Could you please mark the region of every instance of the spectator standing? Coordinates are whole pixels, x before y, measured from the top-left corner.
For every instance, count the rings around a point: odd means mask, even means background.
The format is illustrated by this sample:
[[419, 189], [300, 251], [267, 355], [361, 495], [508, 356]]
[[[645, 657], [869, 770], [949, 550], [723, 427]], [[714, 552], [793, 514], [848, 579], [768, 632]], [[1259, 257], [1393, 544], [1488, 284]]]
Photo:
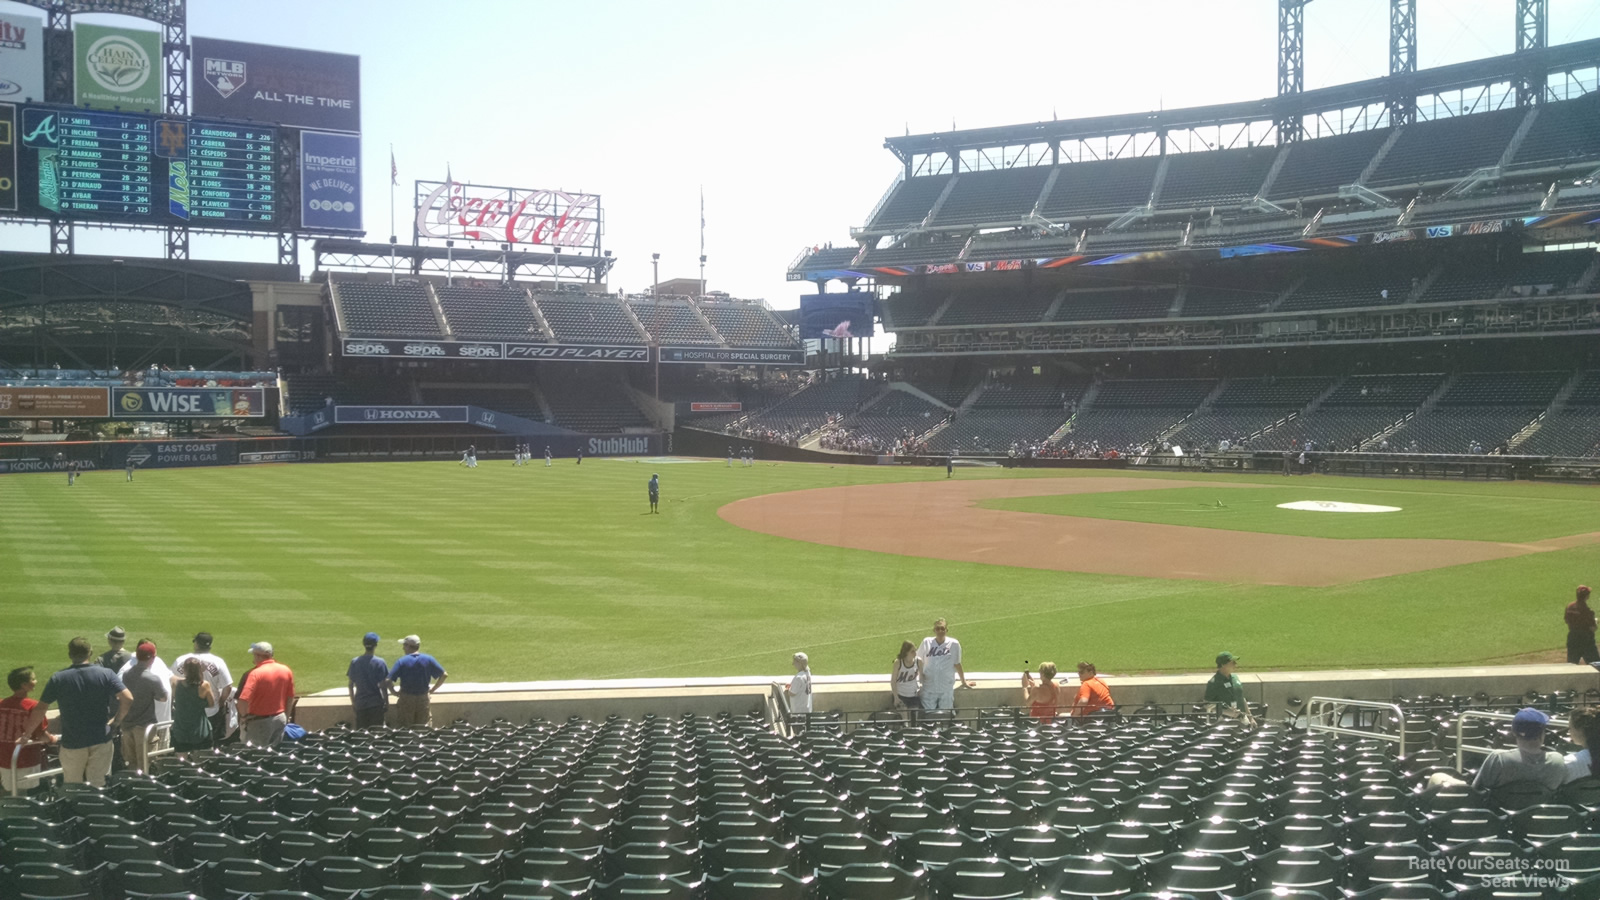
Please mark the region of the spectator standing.
[[[168, 685], [175, 676], [173, 671], [158, 654], [153, 656], [149, 663], [150, 668], [161, 681], [162, 685]], [[154, 704], [155, 721], [160, 722], [170, 722], [172, 718], [172, 707], [170, 694], [163, 694]], [[132, 685], [128, 683], [129, 673], [137, 663], [137, 653], [135, 659], [126, 664], [118, 674], [132, 691]], [[126, 753], [123, 760], [126, 761]]]
[[1050, 722], [1054, 720], [1060, 705], [1060, 687], [1054, 680], [1058, 670], [1054, 662], [1042, 662], [1039, 667], [1039, 683], [1035, 683], [1030, 672], [1024, 671], [1022, 675], [1022, 686], [1024, 701], [1030, 704], [1029, 715], [1040, 722]]
[[142, 641], [136, 646], [135, 660], [121, 675], [123, 683], [132, 696], [133, 701], [123, 719], [123, 732], [121, 747], [124, 760], [130, 769], [142, 772], [148, 770], [148, 752], [162, 745], [160, 733], [147, 733], [146, 729], [164, 720], [158, 714], [158, 704], [169, 699], [169, 687], [171, 676], [163, 677], [154, 670], [156, 647], [151, 641]]
[[357, 728], [382, 727], [385, 723], [390, 691], [387, 686], [389, 667], [384, 659], [374, 654], [380, 639], [376, 632], [368, 632], [363, 637], [364, 653], [352, 659], [347, 669], [348, 689]]
[[813, 710], [812, 676], [809, 667], [808, 655], [803, 652], [796, 652], [791, 660], [796, 673], [785, 687], [785, 692], [788, 696], [790, 713], [794, 715], [809, 715]]
[[125, 650], [126, 632], [120, 625], [109, 630], [106, 635], [108, 650], [101, 654], [96, 660], [97, 664], [115, 673], [120, 673], [133, 658], [133, 654]]
[[178, 667], [180, 674], [172, 678], [173, 718], [170, 737], [173, 749], [182, 754], [203, 750], [213, 746], [212, 719], [207, 710], [216, 702], [211, 683], [207, 679], [203, 662], [194, 653], [182, 657]]
[[[68, 644], [70, 667], [54, 673], [46, 684], [22, 731], [30, 734], [45, 720], [50, 706], [59, 703], [60, 761], [65, 783], [86, 783], [102, 788], [113, 764], [112, 729], [120, 726], [134, 698], [113, 670], [91, 663], [92, 650], [86, 637], [75, 637]], [[108, 725], [108, 709], [115, 700], [117, 708]]]
[[202, 631], [195, 635], [192, 642], [193, 651], [178, 658], [173, 666], [180, 678], [189, 659], [199, 660], [204, 678], [210, 686], [211, 692], [206, 714], [211, 721], [209, 733], [214, 746], [218, 745], [230, 734], [237, 729], [237, 714], [234, 702], [234, 684], [230, 669], [222, 658], [211, 652], [214, 638], [212, 634]]
[[1243, 718], [1247, 724], [1255, 725], [1240, 679], [1235, 673], [1239, 658], [1230, 651], [1223, 651], [1216, 656], [1216, 673], [1206, 686], [1204, 700], [1206, 704], [1213, 705], [1220, 714], [1230, 718]]
[[1581, 585], [1576, 588], [1574, 601], [1565, 608], [1564, 619], [1568, 630], [1567, 639], [1567, 661], [1572, 664], [1600, 662], [1600, 652], [1596, 646], [1596, 614], [1588, 604], [1591, 591], [1587, 585]]
[[431, 726], [431, 696], [448, 679], [448, 674], [434, 657], [420, 652], [420, 637], [413, 634], [400, 639], [405, 654], [394, 663], [388, 674], [387, 686], [399, 685], [394, 725], [399, 728], [414, 725]]
[[903, 641], [898, 655], [894, 661], [891, 671], [891, 694], [894, 708], [906, 710], [907, 721], [915, 721], [915, 712], [921, 708], [919, 693], [923, 670], [923, 661], [917, 654], [917, 647], [911, 641]]
[[1099, 677], [1095, 665], [1089, 662], [1079, 662], [1077, 666], [1079, 688], [1071, 707], [1071, 716], [1076, 717], [1083, 717], [1106, 711], [1115, 711], [1115, 704], [1107, 686]]
[[953, 691], [958, 686], [974, 687], [975, 683], [968, 681], [964, 671], [960, 641], [948, 636], [947, 622], [941, 618], [934, 621], [934, 635], [923, 639], [916, 654], [923, 664], [921, 703], [922, 710], [953, 709]]
[[27, 747], [16, 757], [16, 769], [11, 769], [17, 743], [32, 741], [48, 744], [56, 741], [42, 719], [31, 732], [24, 730], [32, 711], [39, 703], [28, 696], [38, 684], [33, 668], [25, 665], [8, 672], [7, 683], [11, 695], [0, 701], [0, 794], [20, 793], [32, 788], [36, 782], [35, 775], [42, 769], [43, 755], [42, 748], [37, 746]]
[[1515, 782], [1533, 782], [1541, 784], [1548, 790], [1555, 790], [1567, 779], [1568, 766], [1561, 753], [1543, 748], [1543, 737], [1549, 718], [1544, 712], [1530, 708], [1524, 708], [1514, 715], [1511, 727], [1517, 746], [1513, 749], [1494, 751], [1485, 758], [1472, 784], [1476, 788], [1487, 790]]
[[287, 712], [294, 695], [293, 672], [274, 658], [274, 647], [268, 642], [256, 642], [249, 648], [255, 662], [239, 695], [239, 709], [242, 737], [247, 744], [270, 747], [281, 743], [287, 721]]

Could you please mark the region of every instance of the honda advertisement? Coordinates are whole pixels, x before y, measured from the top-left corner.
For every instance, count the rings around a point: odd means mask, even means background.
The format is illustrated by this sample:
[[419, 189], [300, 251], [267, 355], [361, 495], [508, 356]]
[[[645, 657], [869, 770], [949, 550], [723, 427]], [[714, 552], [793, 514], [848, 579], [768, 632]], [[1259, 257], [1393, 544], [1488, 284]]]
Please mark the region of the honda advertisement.
[[334, 408], [333, 424], [426, 424], [467, 423], [469, 419], [469, 408], [464, 406], [338, 406]]
[[195, 36], [192, 41], [193, 76], [193, 116], [253, 121], [352, 133], [360, 131], [360, 60], [357, 56]]
[[260, 418], [266, 416], [266, 400], [264, 389], [112, 388], [112, 418], [158, 420], [198, 418]]

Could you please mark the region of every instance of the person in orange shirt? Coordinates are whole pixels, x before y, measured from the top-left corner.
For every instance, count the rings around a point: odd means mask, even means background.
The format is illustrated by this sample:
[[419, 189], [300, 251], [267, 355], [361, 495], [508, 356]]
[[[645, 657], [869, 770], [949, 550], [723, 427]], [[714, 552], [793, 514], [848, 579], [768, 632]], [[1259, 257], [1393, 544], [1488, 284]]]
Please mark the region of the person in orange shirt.
[[1115, 711], [1115, 704], [1106, 685], [1099, 677], [1095, 665], [1088, 662], [1080, 662], [1077, 666], [1080, 687], [1072, 704], [1070, 714], [1074, 717], [1082, 717], [1095, 714], [1102, 711]]
[[1025, 671], [1022, 675], [1022, 685], [1024, 700], [1030, 704], [1030, 716], [1041, 722], [1047, 723], [1054, 720], [1060, 705], [1060, 687], [1054, 680], [1057, 673], [1057, 666], [1051, 662], [1042, 662], [1039, 667], [1040, 680], [1036, 685], [1030, 672]]
[[242, 737], [248, 745], [272, 747], [282, 742], [289, 709], [295, 695], [292, 670], [275, 660], [273, 646], [267, 642], [257, 642], [250, 647], [255, 663], [239, 696], [239, 711]]

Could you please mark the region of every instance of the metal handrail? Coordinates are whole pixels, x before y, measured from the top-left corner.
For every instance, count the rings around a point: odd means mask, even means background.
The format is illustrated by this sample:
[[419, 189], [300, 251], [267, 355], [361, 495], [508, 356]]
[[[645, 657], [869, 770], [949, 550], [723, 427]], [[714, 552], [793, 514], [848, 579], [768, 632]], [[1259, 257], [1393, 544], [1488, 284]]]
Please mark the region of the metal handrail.
[[[18, 762], [24, 749], [31, 746], [44, 747], [48, 746], [44, 741], [17, 741], [6, 767], [11, 771], [11, 796], [16, 797], [21, 795], [19, 779], [17, 775]], [[49, 773], [41, 767], [41, 771], [33, 776], [38, 780], [42, 780]], [[60, 769], [55, 769], [54, 773], [59, 773]]]
[[[1397, 742], [1397, 755], [1403, 758], [1406, 754], [1406, 734], [1404, 726], [1405, 716], [1399, 704], [1314, 696], [1306, 703], [1307, 732], [1319, 732]], [[1391, 734], [1385, 732], [1343, 727], [1340, 723], [1347, 708], [1378, 710], [1391, 712], [1397, 725], [1397, 733]]]
[[[1465, 710], [1458, 714], [1455, 725], [1455, 734], [1456, 754], [1455, 767], [1458, 772], [1464, 771], [1464, 755], [1467, 750], [1486, 756], [1501, 748], [1482, 746], [1468, 746], [1464, 744], [1464, 722], [1469, 718], [1508, 722], [1514, 720], [1515, 714], [1510, 713], [1474, 710]], [[1567, 727], [1568, 721], [1566, 717], [1551, 715], [1545, 729]]]

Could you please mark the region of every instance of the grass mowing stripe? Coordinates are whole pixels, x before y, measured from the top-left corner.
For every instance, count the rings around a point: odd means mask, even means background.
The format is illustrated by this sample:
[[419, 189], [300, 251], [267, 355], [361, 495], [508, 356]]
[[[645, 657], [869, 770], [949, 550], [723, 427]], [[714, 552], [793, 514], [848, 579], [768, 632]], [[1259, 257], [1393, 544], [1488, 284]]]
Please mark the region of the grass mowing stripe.
[[[1203, 670], [1220, 647], [1244, 653], [1251, 668], [1472, 663], [1561, 646], [1560, 610], [1576, 582], [1594, 579], [1600, 550], [1587, 547], [1321, 589], [1301, 589], [1098, 576], [896, 556], [810, 544], [744, 531], [717, 518], [716, 509], [737, 498], [782, 491], [881, 482], [944, 481], [943, 470], [813, 465], [675, 466], [596, 460], [583, 465], [459, 468], [453, 463], [387, 463], [142, 471], [132, 485], [115, 473], [89, 473], [70, 489], [54, 474], [0, 477], [0, 614], [8, 622], [0, 646], [0, 665], [61, 666], [66, 639], [81, 633], [98, 642], [112, 624], [157, 641], [169, 662], [200, 628], [217, 634], [217, 649], [237, 671], [252, 640], [272, 640], [304, 690], [337, 687], [364, 631], [378, 630], [392, 659], [395, 638], [416, 631], [461, 682], [616, 676], [782, 674], [794, 649], [815, 649], [814, 668], [825, 673], [885, 671], [901, 639], [920, 639], [934, 616], [948, 617], [973, 670], [1020, 668], [1021, 659], [1095, 659], [1105, 671]], [[1592, 489], [1555, 485], [1382, 482], [1309, 476], [1292, 480], [1294, 491], [1402, 493], [1446, 498], [1459, 511], [1483, 498], [1506, 502], [1517, 520], [1552, 516], [1543, 498], [1588, 502]], [[958, 480], [1080, 477], [1071, 471], [976, 469], [958, 472]], [[1133, 476], [1282, 486], [1276, 477], [1152, 472]], [[646, 515], [645, 482], [653, 470], [663, 475], [662, 514]]]

